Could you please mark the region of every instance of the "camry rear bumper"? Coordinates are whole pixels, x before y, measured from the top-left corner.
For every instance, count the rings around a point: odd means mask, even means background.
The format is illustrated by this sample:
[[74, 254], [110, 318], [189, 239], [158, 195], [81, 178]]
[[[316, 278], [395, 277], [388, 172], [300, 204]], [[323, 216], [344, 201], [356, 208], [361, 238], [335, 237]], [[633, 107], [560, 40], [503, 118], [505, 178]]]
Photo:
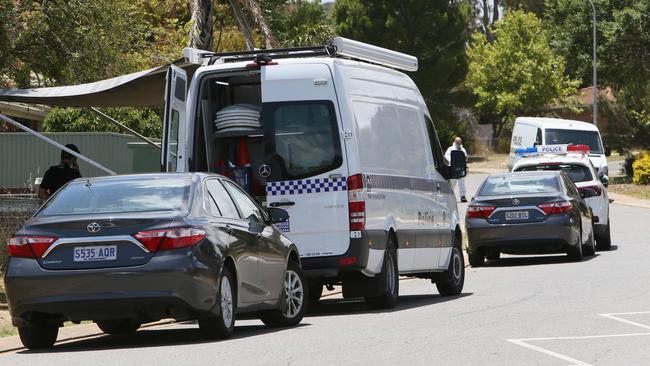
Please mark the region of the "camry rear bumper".
[[486, 249], [497, 249], [504, 252], [526, 254], [551, 253], [563, 252], [570, 246], [577, 246], [580, 240], [579, 226], [570, 222], [567, 216], [549, 217], [545, 222], [525, 224], [499, 225], [493, 225], [482, 219], [470, 219], [466, 222], [468, 241], [468, 252], [472, 253]]
[[43, 270], [34, 259], [11, 258], [5, 278], [5, 282], [10, 312], [15, 326], [22, 326], [36, 319], [45, 318], [65, 320], [91, 320], [125, 318], [138, 319], [142, 321], [156, 320], [167, 317], [180, 319], [211, 310], [215, 304], [217, 292], [217, 276], [214, 271], [187, 254], [187, 250], [178, 250], [157, 254], [148, 263], [141, 266], [90, 270]]

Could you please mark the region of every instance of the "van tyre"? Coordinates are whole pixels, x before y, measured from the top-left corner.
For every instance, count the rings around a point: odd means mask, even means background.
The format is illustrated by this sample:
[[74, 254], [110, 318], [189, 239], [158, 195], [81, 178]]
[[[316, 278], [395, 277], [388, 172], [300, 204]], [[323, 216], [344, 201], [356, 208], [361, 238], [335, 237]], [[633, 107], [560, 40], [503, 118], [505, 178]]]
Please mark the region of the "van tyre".
[[449, 265], [446, 271], [442, 273], [442, 278], [436, 282], [436, 286], [439, 292], [442, 296], [458, 296], [462, 291], [464, 284], [465, 270], [465, 266], [463, 254], [461, 248], [460, 240], [456, 237], [454, 246], [452, 249], [450, 261]]
[[611, 250], [611, 242], [610, 223], [609, 216], [608, 218], [608, 222], [606, 228], [603, 233], [603, 234], [596, 236], [596, 245], [598, 250], [603, 251], [607, 251]]
[[486, 259], [491, 261], [495, 261], [500, 259], [500, 252], [497, 250], [491, 250], [487, 252], [485, 256]]
[[319, 305], [319, 301], [322, 295], [324, 285], [320, 284], [315, 285], [313, 284], [309, 286], [308, 297], [308, 307], [310, 308], [314, 308], [318, 306]]
[[18, 328], [20, 338], [23, 345], [29, 349], [40, 349], [51, 348], [56, 341], [58, 334], [58, 325], [46, 324], [48, 325], [34, 325]]
[[399, 296], [399, 275], [395, 245], [390, 237], [385, 252], [381, 275], [377, 276], [379, 280], [386, 281], [385, 284], [386, 292], [378, 296], [366, 297], [365, 301], [368, 306], [373, 309], [389, 309], [394, 308], [397, 304]]
[[485, 261], [485, 257], [483, 254], [479, 253], [468, 253], [468, 257], [469, 263], [471, 267], [479, 267], [484, 265]]
[[105, 320], [96, 322], [97, 326], [105, 333], [111, 335], [121, 335], [133, 333], [137, 331], [140, 327], [141, 323], [134, 320], [128, 319], [119, 319], [117, 320]]
[[220, 286], [217, 297], [218, 314], [209, 314], [202, 317], [198, 320], [200, 331], [207, 339], [217, 339], [228, 338], [233, 335], [237, 302], [236, 283], [233, 279], [233, 276], [228, 267], [224, 267], [221, 274]]
[[308, 292], [304, 275], [300, 265], [291, 261], [288, 265], [285, 276], [283, 295], [282, 301], [284, 301], [283, 308], [265, 311], [260, 314], [260, 318], [264, 324], [270, 327], [285, 327], [294, 326], [300, 323], [304, 316], [307, 306], [308, 296]]

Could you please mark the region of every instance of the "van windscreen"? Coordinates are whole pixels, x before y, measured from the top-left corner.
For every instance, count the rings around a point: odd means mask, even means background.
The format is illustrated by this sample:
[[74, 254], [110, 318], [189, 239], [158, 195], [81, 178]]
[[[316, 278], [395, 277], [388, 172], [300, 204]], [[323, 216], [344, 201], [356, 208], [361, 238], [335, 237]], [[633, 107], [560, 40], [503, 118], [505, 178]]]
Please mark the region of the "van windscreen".
[[545, 145], [566, 144], [582, 144], [590, 146], [590, 153], [595, 154], [602, 154], [603, 152], [599, 133], [596, 131], [572, 130], [568, 129], [545, 129]]
[[324, 173], [338, 168], [342, 163], [341, 146], [334, 106], [331, 101], [294, 101], [284, 102], [264, 103], [262, 109], [265, 135], [270, 137], [266, 149], [267, 162], [271, 168], [271, 176], [266, 180], [275, 181], [300, 179]]

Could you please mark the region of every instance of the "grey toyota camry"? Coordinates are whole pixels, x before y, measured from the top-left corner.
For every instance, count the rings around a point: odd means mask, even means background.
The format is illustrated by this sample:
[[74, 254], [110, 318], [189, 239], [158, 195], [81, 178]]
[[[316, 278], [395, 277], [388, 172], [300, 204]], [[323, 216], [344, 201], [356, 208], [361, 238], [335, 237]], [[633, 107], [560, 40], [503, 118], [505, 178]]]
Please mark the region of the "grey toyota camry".
[[255, 311], [268, 326], [290, 326], [300, 323], [305, 310], [306, 287], [296, 246], [272, 225], [287, 220], [289, 214], [273, 207], [266, 213], [243, 191], [229, 179], [215, 175], [194, 173], [129, 175], [75, 180], [64, 187], [41, 208], [8, 242], [9, 261], [4, 279], [11, 316], [24, 345], [29, 348], [51, 347], [56, 340], [58, 329], [64, 321], [93, 320], [105, 334], [133, 333], [144, 323], [166, 318], [181, 320], [198, 319], [200, 331], [210, 338], [228, 337], [233, 333], [236, 314]]
[[522, 172], [491, 175], [484, 181], [468, 207], [465, 221], [468, 240], [467, 250], [469, 262], [473, 267], [482, 265], [486, 259], [491, 260], [499, 259], [500, 253], [515, 254], [539, 254], [565, 252], [571, 260], [582, 261], [583, 254], [593, 255], [595, 250], [591, 211], [584, 198], [594, 196], [597, 192], [587, 189], [580, 192], [564, 172], [550, 171]]

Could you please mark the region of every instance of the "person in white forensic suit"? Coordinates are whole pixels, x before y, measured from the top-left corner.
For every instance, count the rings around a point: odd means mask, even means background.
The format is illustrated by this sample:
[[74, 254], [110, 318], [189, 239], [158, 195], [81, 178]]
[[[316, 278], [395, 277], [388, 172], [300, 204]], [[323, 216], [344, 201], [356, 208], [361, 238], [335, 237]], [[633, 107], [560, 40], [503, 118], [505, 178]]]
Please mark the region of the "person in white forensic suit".
[[[467, 153], [465, 149], [462, 144], [462, 140], [460, 137], [456, 137], [452, 145], [446, 150], [445, 155], [446, 164], [451, 165], [451, 151], [456, 150], [462, 151], [465, 156], [467, 162]], [[466, 196], [466, 192], [465, 177], [458, 179], [452, 179], [451, 182], [455, 192], [457, 185], [459, 189], [459, 193], [461, 197], [461, 202], [467, 202]]]

